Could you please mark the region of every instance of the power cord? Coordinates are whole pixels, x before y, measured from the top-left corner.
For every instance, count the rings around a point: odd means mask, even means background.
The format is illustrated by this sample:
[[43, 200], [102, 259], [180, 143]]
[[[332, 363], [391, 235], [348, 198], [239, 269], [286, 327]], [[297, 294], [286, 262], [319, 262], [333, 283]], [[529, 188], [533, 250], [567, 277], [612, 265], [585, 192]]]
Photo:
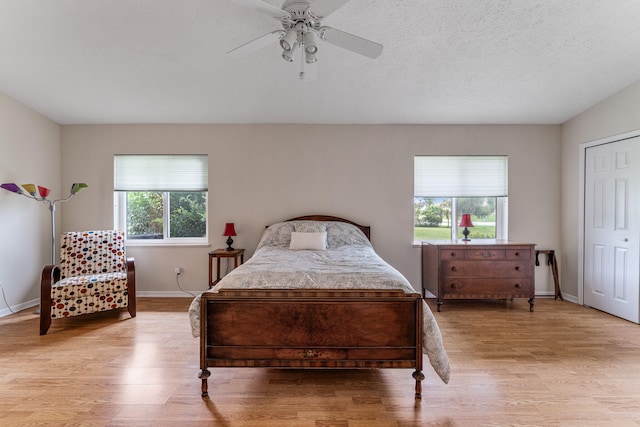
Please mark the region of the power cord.
[[13, 314], [15, 314], [15, 313], [11, 308], [6, 299], [6, 298], [3, 287], [0, 284], [0, 291], [2, 294], [3, 299], [5, 304], [6, 305], [8, 310]]
[[196, 295], [189, 291], [183, 289], [180, 283], [179, 278], [179, 277], [181, 274], [180, 272], [176, 272], [175, 274], [176, 280], [177, 285], [179, 289], [183, 292], [188, 294], [195, 298], [196, 296]]

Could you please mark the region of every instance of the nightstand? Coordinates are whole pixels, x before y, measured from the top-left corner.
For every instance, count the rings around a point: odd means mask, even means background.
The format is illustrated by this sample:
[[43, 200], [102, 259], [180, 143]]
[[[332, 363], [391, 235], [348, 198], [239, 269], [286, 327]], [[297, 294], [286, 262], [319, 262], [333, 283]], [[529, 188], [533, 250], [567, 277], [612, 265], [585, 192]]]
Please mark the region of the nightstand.
[[[220, 268], [222, 258], [234, 258], [234, 268], [236, 268], [244, 262], [244, 249], [235, 249], [231, 250], [221, 249], [217, 249], [208, 253], [209, 257], [209, 288], [213, 287], [217, 283], [221, 280], [220, 274], [221, 266]], [[217, 280], [213, 281], [212, 267], [214, 257], [217, 261], [216, 275], [216, 279]]]

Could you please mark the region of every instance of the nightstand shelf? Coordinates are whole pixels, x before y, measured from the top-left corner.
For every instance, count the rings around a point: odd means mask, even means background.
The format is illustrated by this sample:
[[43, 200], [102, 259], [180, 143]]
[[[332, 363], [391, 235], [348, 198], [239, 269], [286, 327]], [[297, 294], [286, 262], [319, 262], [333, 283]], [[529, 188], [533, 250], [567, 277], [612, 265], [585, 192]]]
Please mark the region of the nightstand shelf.
[[[217, 249], [208, 253], [209, 257], [209, 288], [213, 287], [216, 284], [221, 280], [221, 258], [234, 258], [234, 268], [236, 268], [244, 262], [244, 249], [235, 249], [231, 250], [221, 249]], [[213, 278], [213, 259], [215, 258], [217, 262], [216, 273], [216, 278], [214, 282]]]

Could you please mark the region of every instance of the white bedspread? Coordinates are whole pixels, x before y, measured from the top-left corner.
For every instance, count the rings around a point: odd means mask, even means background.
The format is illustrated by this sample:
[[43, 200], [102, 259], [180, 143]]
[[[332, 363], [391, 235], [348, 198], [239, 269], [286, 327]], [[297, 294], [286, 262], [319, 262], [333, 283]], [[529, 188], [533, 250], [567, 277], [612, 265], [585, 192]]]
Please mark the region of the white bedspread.
[[[328, 245], [328, 250], [289, 250], [290, 233], [300, 225], [296, 221], [273, 225], [267, 229], [253, 256], [243, 264], [228, 274], [208, 292], [217, 292], [221, 289], [353, 289], [401, 290], [407, 293], [417, 293], [403, 275], [377, 255], [368, 240], [360, 230], [348, 224], [331, 222], [326, 224]], [[424, 301], [424, 349], [433, 368], [444, 382], [448, 383], [450, 375], [450, 364], [443, 345], [440, 330], [430, 309]], [[199, 336], [200, 320], [200, 296], [194, 299], [190, 307], [189, 313], [193, 337]]]

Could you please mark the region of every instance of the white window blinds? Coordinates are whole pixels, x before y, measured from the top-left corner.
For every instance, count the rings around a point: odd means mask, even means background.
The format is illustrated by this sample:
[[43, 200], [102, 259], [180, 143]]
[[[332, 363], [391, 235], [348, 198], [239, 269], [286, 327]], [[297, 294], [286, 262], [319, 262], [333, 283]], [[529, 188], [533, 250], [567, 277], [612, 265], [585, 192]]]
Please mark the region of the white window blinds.
[[165, 191], [169, 192], [176, 191], [208, 191], [208, 155], [114, 155], [114, 191]]
[[414, 197], [508, 197], [508, 156], [414, 156]]

